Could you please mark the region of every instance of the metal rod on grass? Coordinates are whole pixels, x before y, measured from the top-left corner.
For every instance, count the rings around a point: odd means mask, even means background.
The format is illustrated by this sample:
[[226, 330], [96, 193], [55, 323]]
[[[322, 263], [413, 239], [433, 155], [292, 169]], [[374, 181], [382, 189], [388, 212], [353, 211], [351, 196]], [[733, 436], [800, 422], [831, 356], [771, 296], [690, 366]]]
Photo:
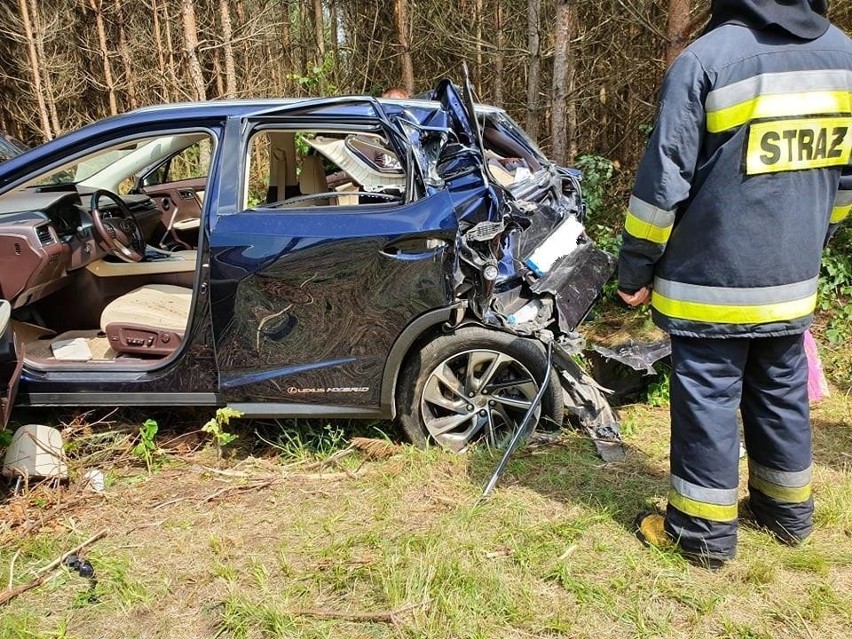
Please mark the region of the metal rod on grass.
[[519, 425], [512, 439], [494, 473], [485, 487], [480, 498], [480, 503], [489, 497], [506, 467], [511, 456], [528, 435], [529, 426], [535, 412], [540, 404], [549, 385], [552, 365], [552, 342], [547, 342], [547, 358], [545, 375], [533, 401]]

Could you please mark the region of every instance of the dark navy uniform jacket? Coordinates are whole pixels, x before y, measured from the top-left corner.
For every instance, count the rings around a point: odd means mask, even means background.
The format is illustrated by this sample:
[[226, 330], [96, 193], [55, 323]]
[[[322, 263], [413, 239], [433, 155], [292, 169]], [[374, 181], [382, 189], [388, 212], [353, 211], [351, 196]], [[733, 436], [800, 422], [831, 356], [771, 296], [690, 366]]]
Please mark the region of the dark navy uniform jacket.
[[761, 31], [726, 23], [697, 40], [673, 64], [664, 83], [656, 126], [639, 169], [626, 221], [619, 267], [620, 288], [628, 293], [653, 284], [652, 310], [656, 324], [672, 334], [691, 337], [737, 337], [789, 335], [803, 332], [810, 323], [815, 306], [821, 253], [834, 227], [848, 216], [852, 205], [852, 41], [835, 26], [814, 40], [797, 39], [779, 31]]

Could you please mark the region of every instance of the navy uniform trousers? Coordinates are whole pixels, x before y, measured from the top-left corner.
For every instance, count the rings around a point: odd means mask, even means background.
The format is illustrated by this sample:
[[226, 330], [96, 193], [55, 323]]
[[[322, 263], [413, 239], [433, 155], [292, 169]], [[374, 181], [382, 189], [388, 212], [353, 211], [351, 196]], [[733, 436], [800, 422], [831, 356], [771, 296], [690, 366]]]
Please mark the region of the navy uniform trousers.
[[726, 560], [735, 555], [738, 519], [739, 433], [736, 411], [741, 411], [749, 470], [749, 505], [758, 523], [772, 530], [780, 539], [792, 543], [805, 538], [812, 531], [813, 501], [811, 493], [812, 448], [807, 386], [808, 372], [803, 335], [776, 337], [715, 339], [672, 336], [673, 370], [671, 392], [671, 485], [665, 530], [686, 550]]

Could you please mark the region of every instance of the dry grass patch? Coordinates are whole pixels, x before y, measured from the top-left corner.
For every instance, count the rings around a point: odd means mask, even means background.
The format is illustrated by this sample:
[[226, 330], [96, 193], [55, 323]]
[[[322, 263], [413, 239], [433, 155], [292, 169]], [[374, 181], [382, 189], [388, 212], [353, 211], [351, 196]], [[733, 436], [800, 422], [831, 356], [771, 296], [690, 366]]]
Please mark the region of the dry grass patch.
[[[15, 553], [15, 584], [104, 525], [111, 533], [87, 553], [99, 576], [94, 598], [85, 581], [63, 569], [51, 582], [12, 601], [0, 614], [0, 637], [231, 637], [235, 638], [488, 637], [667, 637], [757, 639], [768, 637], [847, 638], [852, 624], [852, 475], [847, 454], [852, 439], [847, 400], [838, 393], [815, 411], [817, 526], [813, 539], [799, 549], [779, 546], [761, 531], [742, 526], [738, 560], [717, 574], [694, 568], [673, 553], [646, 550], [635, 539], [629, 526], [636, 512], [665, 501], [668, 417], [665, 410], [632, 405], [622, 412], [630, 450], [625, 463], [604, 465], [584, 437], [568, 433], [555, 445], [531, 446], [517, 454], [494, 497], [481, 505], [477, 498], [498, 457], [485, 450], [461, 457], [407, 448], [387, 459], [372, 462], [353, 452], [331, 465], [311, 466], [318, 456], [287, 439], [285, 457], [243, 457], [220, 463], [210, 451], [183, 455], [149, 476], [137, 466], [115, 468], [108, 491], [56, 515], [50, 524], [27, 536], [8, 528], [0, 549], [0, 578], [5, 583]], [[324, 447], [319, 457], [326, 460], [347, 443]], [[56, 506], [43, 496], [45, 510]], [[264, 480], [277, 472], [281, 481]]]

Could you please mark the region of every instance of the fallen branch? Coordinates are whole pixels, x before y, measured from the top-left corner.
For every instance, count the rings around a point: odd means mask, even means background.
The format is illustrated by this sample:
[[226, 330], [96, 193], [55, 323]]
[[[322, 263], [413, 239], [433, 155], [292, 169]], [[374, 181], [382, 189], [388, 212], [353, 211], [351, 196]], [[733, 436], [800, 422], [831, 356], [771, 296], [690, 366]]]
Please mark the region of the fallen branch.
[[203, 499], [204, 502], [210, 502], [222, 496], [231, 492], [245, 492], [253, 490], [262, 490], [283, 480], [277, 476], [276, 478], [260, 481], [250, 484], [238, 486], [230, 486], [219, 490], [215, 492]]
[[11, 561], [9, 571], [8, 585], [7, 588], [12, 590], [13, 585], [15, 564], [20, 554], [20, 550], [16, 550], [16, 551]]
[[80, 495], [70, 500], [58, 504], [45, 513], [43, 513], [39, 519], [33, 521], [26, 525], [21, 533], [23, 535], [28, 535], [37, 531], [48, 522], [64, 511], [71, 509], [82, 504], [93, 497], [97, 495], [96, 493]]
[[0, 606], [4, 605], [13, 599], [26, 592], [40, 586], [49, 579], [51, 572], [61, 565], [70, 555], [79, 553], [83, 549], [103, 538], [107, 535], [107, 530], [104, 529], [51, 562], [37, 572], [36, 578], [29, 582], [6, 590], [0, 593]]
[[186, 501], [190, 499], [190, 497], [179, 497], [181, 498], [176, 498], [165, 501], [157, 504], [150, 509], [153, 511], [155, 511], [165, 507]]
[[302, 609], [289, 611], [288, 614], [295, 616], [304, 616], [355, 622], [380, 623], [397, 624], [399, 615], [429, 604], [428, 599], [421, 602], [404, 606], [394, 610], [368, 613], [351, 613], [338, 611], [319, 609]]
[[283, 466], [282, 471], [286, 472], [292, 469], [298, 469], [302, 471], [307, 471], [320, 469], [334, 464], [345, 457], [350, 455], [356, 451], [352, 445], [331, 455], [325, 459], [309, 463], [301, 462], [297, 462]]

